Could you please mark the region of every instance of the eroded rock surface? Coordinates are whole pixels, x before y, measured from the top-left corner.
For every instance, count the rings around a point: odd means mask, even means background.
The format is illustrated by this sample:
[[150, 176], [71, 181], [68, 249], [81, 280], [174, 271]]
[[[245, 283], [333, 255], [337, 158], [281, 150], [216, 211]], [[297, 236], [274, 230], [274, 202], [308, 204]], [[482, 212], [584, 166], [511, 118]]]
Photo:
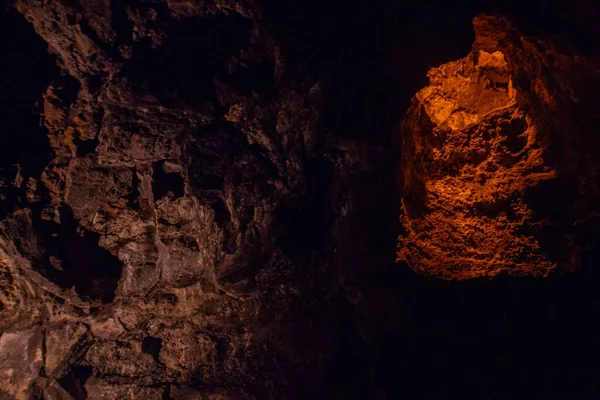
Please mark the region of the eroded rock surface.
[[[1, 302], [3, 391], [24, 398], [34, 383], [50, 397], [61, 395], [60, 386], [75, 398], [162, 398], [172, 391], [175, 398], [243, 398], [283, 396], [286, 367], [273, 367], [273, 359], [282, 365], [328, 358], [330, 333], [323, 331], [314, 349], [298, 358], [286, 342], [301, 334], [287, 318], [299, 318], [289, 310], [306, 302], [300, 294], [314, 284], [300, 275], [309, 262], [298, 262], [291, 248], [283, 248], [288, 221], [312, 194], [303, 172], [313, 156], [320, 98], [320, 81], [307, 76], [283, 83], [280, 49], [261, 24], [260, 11], [253, 3], [172, 1], [164, 2], [57, 2], [17, 1], [14, 6], [45, 40], [63, 74], [47, 87], [40, 114], [52, 156], [41, 174], [15, 178], [13, 185], [26, 191], [24, 207], [8, 208], [0, 230]], [[305, 305], [317, 308], [327, 316], [327, 303]]]
[[0, 338], [0, 356], [2, 361], [0, 361], [0, 394], [18, 399], [28, 399], [34, 397], [36, 393], [36, 388], [35, 381], [40, 375], [43, 365], [43, 353], [42, 349], [43, 335], [43, 330], [38, 327], [24, 331], [12, 332], [5, 332]]
[[[437, 65], [453, 52], [454, 32], [469, 30], [470, 10], [463, 26], [454, 12], [433, 14], [426, 2], [361, 2], [355, 9], [343, 1], [253, 1], [129, 0], [59, 1], [14, 0], [10, 16], [22, 24], [0, 24], [2, 50], [12, 55], [0, 94], [0, 393], [0, 397], [30, 399], [363, 399], [448, 397], [449, 375], [476, 376], [470, 383], [484, 399], [500, 395], [497, 375], [468, 362], [455, 367], [450, 358], [463, 360], [467, 322], [487, 323], [478, 310], [454, 321], [441, 307], [470, 310], [488, 290], [470, 291], [477, 301], [448, 294], [439, 302], [444, 287], [395, 264], [400, 204], [397, 182], [399, 151], [394, 130], [428, 65]], [[450, 213], [470, 215], [475, 205], [484, 207], [465, 226], [489, 226], [502, 234], [487, 242], [479, 233], [468, 239], [452, 231], [442, 239], [452, 249], [479, 246], [483, 259], [504, 245], [503, 261], [522, 260], [511, 270], [544, 276], [558, 262], [548, 256], [549, 237], [592, 225], [593, 200], [572, 202], [598, 192], [591, 168], [594, 144], [583, 133], [595, 123], [594, 85], [597, 74], [586, 59], [514, 33], [501, 19], [476, 19], [479, 34], [473, 55], [435, 70], [430, 87], [420, 92], [407, 120], [403, 157], [405, 225], [408, 232], [400, 251], [418, 271], [451, 278], [497, 273], [497, 266], [460, 263], [450, 276], [436, 239], [452, 227], [446, 215], [422, 205], [450, 205]], [[570, 182], [579, 172], [586, 179], [559, 202], [571, 206], [564, 219], [530, 201], [558, 192], [542, 188], [547, 182]], [[517, 361], [524, 352], [519, 346], [506, 346], [489, 357], [500, 365], [508, 348]], [[556, 246], [556, 255], [571, 257], [582, 244], [577, 237], [565, 247]], [[496, 322], [485, 344], [503, 340], [503, 324]], [[509, 202], [517, 204], [500, 229], [498, 214]], [[556, 338], [540, 324], [534, 342]], [[543, 210], [554, 224], [532, 224]], [[572, 126], [581, 132], [581, 142], [571, 141]], [[514, 362], [511, 367], [537, 371], [525, 363]], [[446, 384], [432, 386], [431, 371]], [[579, 373], [558, 369], [543, 374]]]
[[463, 59], [429, 70], [430, 85], [417, 93], [402, 127], [403, 152], [401, 169], [404, 213], [401, 219], [406, 232], [400, 236], [398, 259], [407, 261], [414, 270], [448, 279], [466, 279], [503, 273], [543, 277], [555, 269], [572, 270], [578, 268], [581, 249], [586, 246], [586, 238], [581, 236], [582, 224], [590, 223], [588, 216], [597, 214], [597, 200], [600, 193], [593, 160], [598, 156], [598, 141], [593, 126], [599, 108], [588, 102], [598, 86], [600, 73], [591, 61], [563, 53], [551, 43], [521, 36], [504, 18], [481, 16], [474, 20], [476, 39], [471, 53]]

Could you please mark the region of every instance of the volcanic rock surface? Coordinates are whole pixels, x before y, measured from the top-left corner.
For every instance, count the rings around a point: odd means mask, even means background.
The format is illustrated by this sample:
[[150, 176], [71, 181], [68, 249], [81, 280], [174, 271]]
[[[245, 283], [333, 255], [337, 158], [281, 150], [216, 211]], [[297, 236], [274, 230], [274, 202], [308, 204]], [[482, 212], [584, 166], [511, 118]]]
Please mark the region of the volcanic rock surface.
[[[162, 3], [85, 1], [79, 3], [20, 1], [14, 5], [46, 42], [62, 72], [46, 89], [39, 117], [47, 134], [51, 159], [39, 175], [12, 177], [25, 205], [6, 210], [1, 230], [0, 259], [2, 282], [0, 350], [2, 393], [21, 399], [36, 397], [105, 399], [204, 398], [279, 398], [285, 387], [287, 365], [328, 358], [330, 335], [297, 320], [306, 315], [328, 317], [328, 306], [308, 303], [300, 295], [316, 276], [302, 277], [313, 260], [307, 247], [307, 261], [293, 263], [296, 230], [308, 226], [300, 210], [313, 194], [304, 173], [313, 156], [320, 90], [318, 79], [279, 84], [283, 74], [279, 47], [260, 26], [259, 11], [251, 4], [172, 1]], [[314, 349], [300, 356], [285, 342], [301, 335]], [[294, 314], [292, 308], [306, 308], [306, 314]]]
[[600, 111], [596, 103], [600, 73], [595, 65], [584, 58], [565, 55], [550, 42], [524, 37], [503, 18], [480, 16], [474, 20], [476, 39], [471, 53], [463, 59], [429, 70], [430, 85], [417, 93], [402, 126], [402, 224], [407, 232], [400, 236], [398, 257], [417, 271], [449, 279], [466, 279], [503, 273], [544, 277], [557, 268], [572, 270], [580, 266], [579, 250], [589, 244], [581, 234], [582, 226], [590, 223], [589, 216], [597, 215], [600, 190], [597, 177], [598, 136], [591, 121]]
[[[502, 17], [475, 18], [476, 38], [471, 55], [430, 71], [431, 85], [418, 92], [398, 133], [399, 124], [429, 67], [457, 59], [472, 42], [470, 23], [477, 7], [432, 14], [429, 3], [363, 2], [354, 8], [341, 1], [56, 0], [14, 0], [0, 20], [2, 61], [0, 140], [0, 399], [322, 399], [448, 398], [454, 375], [477, 377], [469, 384], [480, 398], [510, 398], [520, 387], [488, 365], [505, 365], [506, 353], [513, 357], [509, 367], [555, 377], [573, 377], [579, 373], [554, 367], [544, 356], [571, 366], [570, 351], [548, 353], [543, 338], [554, 343], [573, 327], [589, 336], [583, 343], [597, 343], [597, 330], [572, 323], [554, 327], [554, 314], [538, 324], [550, 304], [567, 309], [560, 315], [594, 314], [597, 288], [591, 285], [571, 298], [545, 296], [545, 282], [514, 291], [514, 281], [491, 288], [476, 280], [471, 287], [428, 278], [462, 279], [506, 273], [542, 277], [557, 269], [574, 269], [594, 245], [600, 188], [597, 175], [600, 80], [596, 61], [546, 39], [524, 37]], [[524, 342], [541, 365], [522, 363]], [[424, 275], [416, 275], [395, 259], [400, 230], [399, 258]], [[577, 32], [593, 36], [593, 18]], [[509, 336], [532, 324], [531, 337]], [[506, 308], [522, 312], [506, 323]], [[470, 359], [466, 348], [473, 343], [478, 349]], [[535, 395], [557, 392], [551, 384]]]

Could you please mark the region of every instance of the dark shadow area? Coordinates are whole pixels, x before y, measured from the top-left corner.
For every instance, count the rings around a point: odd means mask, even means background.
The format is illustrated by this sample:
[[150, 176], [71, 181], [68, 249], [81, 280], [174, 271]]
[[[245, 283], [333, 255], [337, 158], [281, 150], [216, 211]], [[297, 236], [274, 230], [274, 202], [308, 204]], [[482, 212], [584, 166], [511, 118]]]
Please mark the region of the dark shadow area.
[[152, 178], [153, 182], [153, 193], [155, 201], [167, 196], [171, 198], [179, 198], [184, 196], [185, 192], [185, 183], [183, 178], [180, 173], [174, 172], [166, 172], [165, 169], [164, 161], [162, 161], [153, 163], [153, 174]]
[[58, 380], [59, 384], [76, 400], [84, 400], [88, 398], [87, 393], [84, 386], [86, 382], [92, 374], [93, 372], [91, 367], [76, 365], [68, 373], [68, 374]]
[[77, 146], [77, 155], [81, 157], [94, 153], [99, 144], [99, 139], [95, 138], [97, 139], [92, 139], [80, 141], [78, 141]]
[[41, 259], [35, 264], [43, 275], [62, 288], [67, 289], [74, 287], [76, 292], [82, 297], [109, 303], [114, 299], [117, 286], [122, 270], [122, 264], [118, 259], [107, 251], [98, 246], [99, 235], [81, 228], [73, 216], [72, 211], [66, 205], [60, 208], [60, 224], [40, 218], [38, 209], [34, 209], [33, 222], [43, 250]]
[[553, 221], [539, 227], [540, 233], [540, 245], [546, 254], [548, 254], [551, 260], [562, 263], [566, 260], [560, 260], [559, 256], [570, 253], [567, 249], [569, 238], [569, 234], [574, 234], [579, 229], [574, 222], [573, 209], [573, 205], [577, 204], [577, 198], [578, 192], [575, 178], [566, 176], [552, 180], [543, 182], [536, 186], [525, 191], [525, 200], [530, 208], [535, 214], [537, 219], [541, 221]]
[[231, 225], [231, 214], [227, 206], [221, 197], [215, 194], [206, 196], [206, 200], [211, 206], [214, 212], [214, 218], [215, 222], [223, 232], [224, 236], [224, 242], [223, 246], [225, 253], [234, 254], [237, 249], [236, 236], [233, 228]]
[[80, 82], [75, 78], [69, 75], [63, 75], [56, 79], [53, 83], [53, 89], [57, 97], [63, 105], [68, 106], [76, 100], [81, 87]]
[[330, 233], [332, 224], [335, 218], [330, 200], [330, 187], [332, 183], [333, 169], [331, 165], [324, 160], [308, 160], [305, 170], [306, 185], [305, 192], [289, 201], [281, 203], [275, 212], [275, 217], [281, 229], [280, 246], [289, 257], [300, 262], [310, 262], [314, 252], [324, 248], [331, 240]]
[[59, 75], [59, 71], [47, 49], [47, 45], [35, 32], [33, 28], [22, 15], [3, 6], [0, 10], [0, 84], [0, 119], [2, 126], [0, 133], [0, 218], [10, 212], [19, 201], [22, 191], [11, 185], [18, 173], [25, 183], [28, 177], [37, 177], [51, 159], [52, 152], [47, 139], [45, 129], [41, 127], [41, 105], [42, 97], [49, 83]]
[[226, 178], [233, 173], [233, 160], [242, 155], [246, 146], [247, 142], [240, 133], [229, 124], [221, 123], [216, 123], [201, 132], [193, 134], [186, 142], [186, 150], [190, 188], [193, 194], [200, 196], [207, 191], [218, 190], [223, 190]]
[[136, 170], [132, 175], [132, 179], [131, 190], [128, 194], [127, 198], [129, 206], [133, 209], [138, 210], [140, 209], [140, 200], [139, 202], [140, 193], [139, 191], [140, 181]]
[[222, 197], [222, 191], [224, 190], [226, 181], [231, 178], [234, 173], [234, 161], [243, 154], [247, 144], [243, 136], [228, 123], [219, 122], [201, 132], [194, 133], [186, 143], [186, 147], [189, 187], [190, 192], [201, 200], [203, 204], [208, 205], [213, 209], [215, 222], [222, 231], [224, 236], [224, 243], [223, 248], [226, 253], [233, 254], [237, 251], [236, 233], [232, 223], [231, 214]]
[[213, 78], [228, 74], [224, 64], [233, 56], [237, 55], [248, 40], [251, 21], [235, 15], [227, 16], [220, 15], [209, 18], [187, 18], [172, 24], [167, 33], [167, 40], [156, 49], [152, 49], [147, 41], [142, 41], [134, 49], [133, 58], [127, 62], [122, 72], [127, 77], [135, 84], [149, 89], [163, 105], [169, 106], [178, 100], [190, 105], [197, 105], [208, 100], [214, 100]]
[[159, 354], [162, 347], [162, 339], [148, 336], [142, 340], [142, 351], [147, 354], [151, 355], [156, 362], [159, 362]]
[[[595, 378], [600, 370], [597, 360], [600, 355], [600, 345], [596, 339], [600, 331], [596, 321], [600, 313], [600, 302], [597, 295], [597, 288], [600, 277], [598, 271], [588, 268], [574, 274], [557, 275], [544, 280], [527, 278], [501, 277], [489, 280], [477, 280], [461, 282], [446, 282], [419, 276], [405, 269], [400, 269], [388, 278], [402, 308], [391, 313], [387, 322], [389, 329], [378, 348], [379, 356], [376, 365], [378, 386], [386, 388], [389, 398], [405, 396], [416, 399], [431, 399], [456, 397], [496, 399], [516, 398], [596, 398], [600, 392], [600, 385]], [[597, 259], [598, 253], [586, 255], [587, 262]]]

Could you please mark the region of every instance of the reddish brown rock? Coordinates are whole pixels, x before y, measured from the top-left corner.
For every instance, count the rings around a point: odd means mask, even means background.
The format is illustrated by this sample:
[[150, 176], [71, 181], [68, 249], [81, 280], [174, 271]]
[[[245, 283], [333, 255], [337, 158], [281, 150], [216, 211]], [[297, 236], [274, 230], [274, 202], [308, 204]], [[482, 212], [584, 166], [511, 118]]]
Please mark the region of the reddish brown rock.
[[550, 42], [540, 41], [522, 36], [503, 18], [481, 16], [474, 19], [476, 38], [472, 52], [466, 58], [429, 70], [430, 85], [417, 93], [402, 125], [402, 223], [406, 232], [399, 238], [398, 257], [417, 271], [447, 279], [466, 279], [503, 273], [544, 277], [557, 268], [572, 270], [579, 266], [579, 250], [584, 243], [575, 243], [576, 227], [594, 212], [592, 204], [599, 197], [598, 185], [593, 182], [596, 170], [590, 163], [597, 155], [597, 139], [584, 118], [578, 121], [579, 104], [587, 101], [587, 82], [598, 82], [600, 75], [591, 62], [583, 58], [562, 53]]
[[4, 332], [0, 338], [0, 394], [9, 398], [14, 398], [18, 400], [24, 400], [32, 398], [35, 394], [35, 387], [34, 382], [40, 375], [44, 363], [42, 345], [44, 334], [42, 329], [38, 327], [26, 331], [10, 332]]
[[81, 359], [86, 352], [90, 344], [91, 336], [88, 332], [88, 328], [83, 324], [66, 324], [62, 326], [52, 326], [47, 328], [45, 332], [45, 370], [46, 376], [53, 377], [57, 379], [63, 377], [70, 367]]
[[[286, 314], [290, 302], [278, 300], [271, 305], [271, 290], [301, 271], [275, 272], [291, 264], [279, 248], [282, 222], [276, 215], [281, 204], [301, 198], [307, 189], [302, 170], [312, 151], [318, 119], [318, 80], [308, 77], [292, 84], [279, 85], [275, 64], [281, 62], [281, 55], [261, 24], [259, 9], [251, 2], [167, 2], [126, 4], [117, 2], [45, 3], [25, 0], [14, 3], [48, 45], [65, 74], [50, 84], [44, 96], [42, 121], [53, 156], [29, 197], [36, 202], [34, 216], [20, 210], [4, 221], [0, 246], [4, 313], [10, 317], [10, 326], [29, 325], [24, 310], [46, 328], [45, 373], [49, 379], [59, 379], [64, 388], [78, 396], [86, 389], [88, 398], [163, 398], [162, 384], [202, 386], [202, 398], [224, 398], [249, 384], [269, 397], [281, 393], [284, 382], [269, 375], [281, 373], [269, 361], [287, 337], [275, 333], [280, 327], [263, 326], [258, 319], [267, 303]], [[269, 387], [253, 383], [257, 379], [281, 382]], [[52, 396], [60, 391], [48, 387], [45, 396]], [[306, 359], [322, 356], [313, 352]]]
[[161, 388], [146, 387], [135, 385], [118, 385], [112, 384], [96, 379], [92, 379], [85, 384], [88, 400], [113, 400], [120, 399], [143, 400], [162, 400], [163, 398], [165, 389]]

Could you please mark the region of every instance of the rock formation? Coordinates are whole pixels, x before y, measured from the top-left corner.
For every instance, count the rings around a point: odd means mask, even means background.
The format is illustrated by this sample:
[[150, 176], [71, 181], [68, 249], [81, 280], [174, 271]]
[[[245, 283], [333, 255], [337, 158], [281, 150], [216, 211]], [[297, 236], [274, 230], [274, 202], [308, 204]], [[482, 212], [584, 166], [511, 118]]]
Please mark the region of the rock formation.
[[574, 270], [580, 266], [580, 249], [591, 244], [580, 234], [597, 214], [600, 189], [597, 178], [598, 141], [593, 120], [600, 110], [596, 101], [600, 73], [595, 65], [585, 58], [563, 53], [550, 42], [524, 37], [503, 18], [480, 16], [474, 20], [476, 39], [470, 54], [463, 59], [429, 70], [430, 85], [417, 93], [402, 127], [402, 157], [403, 225], [406, 231], [399, 240], [399, 259], [404, 260], [415, 270], [447, 279], [466, 279], [503, 273], [544, 277], [555, 269]]
[[[457, 59], [462, 47], [471, 45], [470, 23], [475, 7], [430, 13], [433, 2], [362, 2], [354, 8], [342, 1], [11, 0], [11, 8], [0, 15], [0, 399], [361, 399], [458, 397], [448, 394], [452, 373], [479, 377], [472, 382], [480, 398], [491, 398], [487, 389], [508, 399], [516, 386], [498, 389], [493, 380], [499, 377], [465, 356], [465, 343], [499, 343], [535, 318], [519, 318], [538, 306], [523, 307], [520, 296], [541, 292], [555, 270], [575, 269], [594, 243], [600, 187], [596, 175], [599, 146], [593, 130], [598, 127], [598, 62], [551, 40], [523, 36], [503, 17], [479, 17], [475, 19], [477, 37], [470, 56], [430, 70], [430, 87], [420, 90], [405, 113], [429, 66]], [[472, 286], [429, 278], [461, 280], [505, 272], [516, 275], [551, 276], [519, 291], [496, 280], [491, 290], [477, 279]], [[489, 355], [491, 365], [514, 351], [511, 367], [536, 370], [520, 362], [521, 346], [494, 347], [475, 354]], [[564, 315], [595, 309], [595, 286]], [[531, 336], [555, 341], [564, 331], [546, 329]], [[542, 304], [571, 305], [570, 299], [539, 297]], [[505, 325], [505, 307], [524, 312]], [[479, 323], [497, 327], [490, 336], [476, 332]], [[413, 274], [395, 255], [421, 274]], [[447, 381], [438, 387], [428, 380]]]
[[[22, 206], [9, 211], [3, 220], [0, 244], [2, 275], [1, 331], [10, 331], [1, 337], [2, 389], [6, 395], [24, 399], [42, 395], [46, 398], [81, 398], [97, 399], [120, 398], [251, 398], [253, 393], [278, 398], [286, 378], [271, 375], [285, 372], [286, 368], [271, 365], [297, 363], [293, 348], [285, 343], [298, 335], [320, 336], [312, 357], [304, 355], [299, 362], [326, 357], [327, 333], [291, 331], [292, 307], [314, 307], [300, 298], [305, 280], [297, 278], [306, 267], [290, 261], [293, 239], [283, 237], [309, 193], [303, 174], [312, 157], [320, 92], [318, 81], [283, 83], [280, 50], [259, 24], [258, 10], [250, 4], [180, 2], [125, 4], [103, 1], [81, 3], [20, 1], [14, 5], [42, 36], [64, 74], [48, 86], [40, 113], [53, 157], [40, 175], [16, 179], [14, 185], [27, 193]], [[199, 395], [187, 386], [203, 387]], [[326, 317], [328, 307], [318, 308]]]

